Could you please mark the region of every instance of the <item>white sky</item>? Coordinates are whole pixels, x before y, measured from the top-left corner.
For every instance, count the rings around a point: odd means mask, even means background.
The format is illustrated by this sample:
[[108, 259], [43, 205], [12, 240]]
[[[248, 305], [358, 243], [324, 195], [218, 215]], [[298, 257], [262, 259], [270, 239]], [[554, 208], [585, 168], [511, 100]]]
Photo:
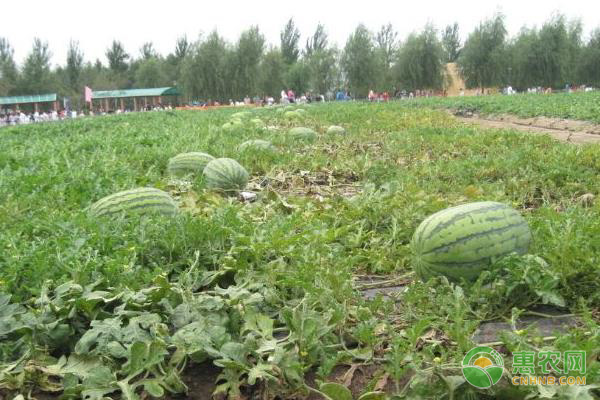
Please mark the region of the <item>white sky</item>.
[[410, 32], [420, 29], [429, 21], [441, 28], [455, 21], [459, 23], [463, 39], [482, 19], [492, 15], [498, 10], [505, 13], [510, 34], [515, 34], [524, 25], [540, 25], [557, 10], [570, 18], [580, 18], [584, 24], [585, 34], [600, 26], [600, 2], [596, 0], [499, 0], [486, 1], [448, 0], [441, 1], [419, 0], [361, 0], [277, 0], [98, 0], [94, 1], [54, 0], [32, 0], [20, 3], [1, 4], [0, 37], [7, 37], [15, 50], [15, 58], [20, 64], [31, 48], [33, 38], [37, 36], [48, 42], [53, 55], [52, 64], [64, 64], [68, 43], [71, 38], [79, 41], [87, 62], [98, 58], [106, 64], [104, 52], [114, 38], [122, 41], [128, 53], [138, 57], [141, 44], [152, 40], [156, 49], [164, 55], [173, 50], [176, 38], [184, 34], [195, 40], [201, 32], [207, 33], [217, 28], [220, 34], [230, 41], [236, 40], [242, 30], [256, 23], [270, 44], [279, 44], [279, 32], [290, 17], [294, 17], [301, 34], [301, 47], [303, 47], [307, 36], [313, 32], [318, 22], [325, 24], [331, 41], [343, 47], [348, 36], [361, 21], [374, 32], [383, 24], [391, 22], [403, 40]]

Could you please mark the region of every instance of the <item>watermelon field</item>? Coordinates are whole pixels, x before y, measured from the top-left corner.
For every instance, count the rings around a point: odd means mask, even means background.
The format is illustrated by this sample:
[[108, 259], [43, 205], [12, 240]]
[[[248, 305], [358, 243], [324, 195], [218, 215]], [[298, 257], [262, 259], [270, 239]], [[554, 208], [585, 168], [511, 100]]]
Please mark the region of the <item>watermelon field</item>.
[[584, 92], [561, 93], [549, 95], [541, 94], [522, 94], [510, 96], [497, 95], [493, 96], [473, 96], [442, 98], [438, 97], [420, 98], [412, 102], [417, 107], [425, 106], [439, 108], [450, 108], [458, 110], [477, 112], [485, 114], [508, 114], [520, 117], [549, 117], [588, 121], [600, 124], [600, 91]]
[[[181, 111], [135, 113], [5, 128], [0, 133], [0, 398], [37, 399], [325, 399], [330, 400], [441, 399], [592, 399], [600, 396], [600, 145], [573, 146], [542, 136], [463, 125], [439, 107], [452, 107], [459, 101], [479, 108], [515, 112], [505, 96], [486, 99], [454, 99], [372, 104], [359, 102], [241, 110]], [[585, 350], [586, 384], [569, 386], [512, 385], [514, 352]], [[465, 381], [460, 367], [464, 355], [476, 345], [489, 345], [504, 357], [504, 374], [498, 385], [479, 390]], [[482, 240], [498, 244], [502, 257], [485, 257], [489, 264], [469, 282], [460, 273], [443, 276], [465, 254], [475, 260]], [[482, 218], [476, 227], [460, 224], [460, 214], [438, 214], [439, 229], [417, 228], [430, 216], [448, 207], [488, 201], [477, 208]], [[598, 121], [598, 94], [582, 94], [575, 106], [560, 106], [559, 116]], [[565, 99], [560, 95], [529, 97], [524, 115], [546, 115]], [[450, 244], [429, 247], [428, 256], [455, 256], [442, 265], [424, 257], [426, 243], [438, 230], [453, 236]], [[559, 316], [572, 322], [546, 331], [521, 323], [529, 317], [552, 323]], [[505, 326], [484, 339], [479, 333], [487, 326]], [[517, 234], [522, 239], [518, 252], [505, 246]], [[441, 273], [426, 276], [420, 272], [434, 265]], [[179, 173], [200, 161], [208, 167]], [[442, 250], [461, 245], [462, 254]]]

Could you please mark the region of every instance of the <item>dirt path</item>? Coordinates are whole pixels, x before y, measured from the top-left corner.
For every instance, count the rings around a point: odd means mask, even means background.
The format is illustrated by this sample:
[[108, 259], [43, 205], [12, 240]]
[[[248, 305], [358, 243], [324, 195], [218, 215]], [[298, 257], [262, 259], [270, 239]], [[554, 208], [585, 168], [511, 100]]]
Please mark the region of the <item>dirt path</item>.
[[[533, 134], [547, 134], [560, 141], [578, 144], [600, 143], [600, 134], [586, 132], [575, 130], [569, 126], [568, 121], [562, 121], [564, 126], [571, 129], [565, 129], [550, 127], [549, 124], [541, 123], [538, 125], [530, 119], [521, 119], [516, 117], [504, 118], [500, 119], [496, 118], [489, 118], [479, 115], [475, 115], [468, 117], [454, 115], [460, 121], [469, 124], [475, 124], [486, 128], [501, 129], [512, 129]], [[581, 123], [578, 121], [571, 121], [576, 125]]]

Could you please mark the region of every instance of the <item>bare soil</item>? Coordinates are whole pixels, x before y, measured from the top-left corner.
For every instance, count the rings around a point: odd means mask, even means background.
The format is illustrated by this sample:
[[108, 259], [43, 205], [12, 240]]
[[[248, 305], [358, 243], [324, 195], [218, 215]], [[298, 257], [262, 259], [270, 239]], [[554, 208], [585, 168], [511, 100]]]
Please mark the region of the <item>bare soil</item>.
[[545, 117], [529, 118], [522, 118], [507, 114], [491, 116], [467, 113], [458, 113], [452, 112], [459, 121], [470, 124], [475, 124], [486, 128], [499, 129], [513, 129], [522, 132], [534, 134], [544, 134], [549, 135], [560, 141], [577, 144], [581, 144], [600, 143], [600, 126], [586, 121], [569, 120]]

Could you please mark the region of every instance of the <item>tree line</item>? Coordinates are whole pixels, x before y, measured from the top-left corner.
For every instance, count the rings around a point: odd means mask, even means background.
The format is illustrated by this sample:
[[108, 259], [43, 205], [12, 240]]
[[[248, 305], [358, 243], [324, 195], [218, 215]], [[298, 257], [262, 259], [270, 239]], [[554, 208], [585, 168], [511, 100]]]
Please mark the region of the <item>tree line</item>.
[[116, 40], [105, 51], [106, 60], [86, 61], [78, 42], [70, 41], [65, 64], [52, 67], [50, 62], [52, 54], [47, 42], [37, 38], [22, 65], [16, 65], [14, 51], [7, 39], [0, 37], [0, 96], [55, 92], [71, 97], [75, 105], [81, 102], [84, 85], [98, 90], [172, 86], [179, 86], [187, 100], [224, 101], [257, 95], [277, 97], [282, 89], [292, 88], [296, 93], [322, 94], [339, 89], [347, 90], [356, 97], [365, 97], [369, 90], [394, 92], [398, 90], [442, 89], [447, 79], [445, 67], [446, 62], [456, 62], [468, 88], [512, 85], [516, 89], [539, 86], [561, 88], [567, 84], [600, 86], [600, 27], [584, 39], [580, 20], [568, 20], [564, 15], [556, 14], [538, 28], [523, 28], [513, 37], [508, 36], [504, 15], [497, 14], [481, 22], [461, 43], [459, 27], [456, 23], [439, 30], [430, 24], [400, 40], [392, 24], [386, 24], [374, 33], [361, 23], [350, 35], [342, 49], [330, 42], [326, 27], [321, 24], [302, 43], [300, 32], [291, 18], [281, 30], [280, 41], [277, 45], [268, 44], [259, 27], [253, 26], [242, 32], [236, 42], [228, 42], [216, 30], [192, 42], [185, 36], [178, 38], [172, 51], [165, 56], [156, 51], [152, 42], [145, 43], [136, 54], [127, 52], [122, 43]]

